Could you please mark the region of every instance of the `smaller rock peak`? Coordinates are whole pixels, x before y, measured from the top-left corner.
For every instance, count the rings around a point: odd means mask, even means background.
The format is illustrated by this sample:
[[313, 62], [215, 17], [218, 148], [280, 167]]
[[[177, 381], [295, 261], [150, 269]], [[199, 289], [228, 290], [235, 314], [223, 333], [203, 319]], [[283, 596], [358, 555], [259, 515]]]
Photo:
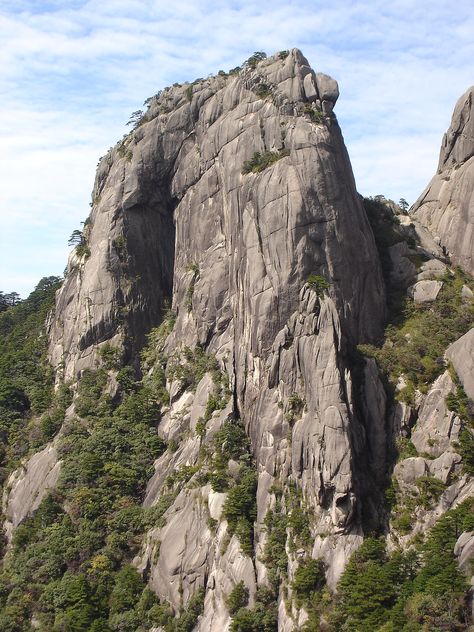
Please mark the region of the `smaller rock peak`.
[[327, 101], [331, 102], [334, 106], [339, 96], [339, 89], [337, 81], [328, 75], [323, 73], [316, 73], [316, 81], [319, 94], [322, 102]]
[[307, 59], [303, 54], [301, 50], [297, 48], [293, 48], [290, 52], [296, 63], [297, 63], [304, 66], [309, 66], [308, 60]]
[[462, 164], [471, 158], [474, 154], [474, 86], [471, 86], [458, 100], [454, 110], [450, 126], [443, 138], [438, 167], [438, 173], [442, 172], [446, 169]]

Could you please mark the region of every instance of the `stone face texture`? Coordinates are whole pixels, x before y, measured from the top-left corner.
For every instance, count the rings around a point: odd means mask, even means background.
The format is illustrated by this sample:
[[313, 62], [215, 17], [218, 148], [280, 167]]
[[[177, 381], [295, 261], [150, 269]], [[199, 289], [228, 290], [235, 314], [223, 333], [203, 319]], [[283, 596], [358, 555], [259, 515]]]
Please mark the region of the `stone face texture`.
[[438, 259], [430, 259], [430, 260], [422, 264], [420, 270], [421, 270], [417, 277], [418, 280], [436, 279], [444, 276], [448, 270], [447, 266], [443, 262]]
[[36, 510], [49, 489], [54, 489], [58, 479], [61, 464], [57, 457], [56, 447], [52, 444], [48, 444], [45, 448], [31, 457], [24, 466], [12, 473], [8, 479], [3, 499], [3, 511], [6, 518], [5, 529], [8, 540], [10, 540], [13, 529], [17, 526], [27, 517], [32, 515]]
[[[341, 132], [331, 111], [338, 95], [337, 82], [324, 75], [315, 75], [300, 52], [294, 49], [286, 59], [271, 58], [235, 77], [215, 77], [193, 86], [191, 102], [184, 86], [167, 91], [167, 113], [153, 101], [146, 121], [133, 133], [124, 150], [115, 149], [100, 163], [94, 193], [96, 199], [89, 227], [91, 258], [71, 264], [71, 273], [59, 297], [50, 353], [54, 363], [64, 362], [64, 373], [71, 377], [95, 362], [97, 345], [108, 339], [135, 350], [127, 338], [142, 339], [149, 326], [158, 323], [164, 299], [169, 296], [178, 318], [164, 350], [170, 356], [183, 346], [202, 345], [229, 375], [232, 394], [228, 409], [210, 419], [205, 442], [229, 414], [240, 417], [248, 431], [259, 474], [255, 566], [241, 551], [234, 537], [224, 554], [218, 544], [225, 536], [225, 522], [219, 522], [217, 536], [208, 529], [208, 515], [219, 516], [223, 501], [202, 487], [182, 491], [167, 514], [167, 526], [150, 532], [137, 566], [149, 569], [151, 584], [161, 597], [180, 607], [180, 585], [184, 602], [206, 581], [206, 602], [200, 630], [225, 630], [229, 620], [223, 598], [241, 578], [254, 595], [256, 578], [265, 582], [266, 570], [258, 558], [263, 549], [265, 512], [273, 502], [272, 483], [292, 476], [314, 510], [317, 529], [329, 537], [319, 553], [327, 559], [329, 579], [334, 586], [350, 553], [361, 539], [360, 514], [362, 499], [376, 495], [382, 468], [378, 447], [384, 439], [383, 399], [372, 391], [377, 378], [369, 373], [367, 429], [357, 414], [347, 351], [352, 344], [375, 339], [381, 332], [384, 314], [384, 291], [373, 237], [356, 190]], [[205, 377], [195, 392], [178, 395], [170, 384], [171, 407], [161, 421], [160, 432], [165, 438], [181, 438], [178, 452], [165, 454], [157, 461], [144, 504], [149, 506], [158, 501], [165, 478], [179, 467], [197, 463], [200, 441], [192, 431], [203, 412], [212, 384]], [[284, 150], [290, 153], [260, 173], [241, 174], [242, 164], [256, 152]], [[294, 392], [305, 402], [291, 429], [284, 413]], [[323, 275], [332, 285], [321, 297], [304, 283], [311, 274]], [[304, 109], [308, 101], [325, 110], [325, 124], [315, 123]], [[260, 82], [272, 87], [271, 98], [259, 99], [255, 91]], [[365, 454], [368, 440], [375, 458], [369, 463]], [[331, 555], [330, 543], [337, 547], [337, 555]]]
[[329, 76], [323, 73], [316, 73], [316, 83], [319, 94], [321, 101], [329, 101], [333, 104], [335, 104], [339, 96], [339, 90], [337, 82]]
[[[49, 356], [67, 379], [73, 379], [84, 369], [95, 365], [101, 343], [123, 344], [132, 359], [150, 327], [158, 323], [167, 298], [178, 318], [164, 350], [170, 356], [182, 347], [201, 345], [216, 357], [229, 378], [232, 394], [228, 407], [208, 421], [205, 442], [230, 414], [241, 418], [250, 437], [259, 473], [255, 563], [241, 552], [235, 536], [223, 553], [227, 524], [220, 518], [225, 496], [213, 494], [207, 486], [182, 491], [168, 511], [164, 528], [151, 530], [136, 566], [149, 569], [150, 585], [179, 609], [200, 586], [206, 587], [205, 607], [198, 630], [222, 631], [230, 624], [224, 598], [242, 578], [254, 598], [257, 578], [264, 583], [267, 570], [259, 560], [265, 540], [264, 516], [275, 499], [270, 490], [275, 480], [292, 476], [314, 509], [319, 530], [330, 537], [312, 553], [326, 558], [330, 583], [334, 586], [350, 553], [361, 539], [359, 519], [361, 499], [377, 493], [377, 484], [368, 480], [366, 470], [383, 476], [379, 447], [384, 438], [384, 400], [373, 392], [377, 376], [368, 372], [368, 430], [357, 416], [347, 350], [354, 343], [373, 340], [380, 334], [384, 315], [384, 289], [372, 234], [356, 190], [346, 149], [332, 109], [338, 97], [337, 81], [313, 71], [296, 48], [285, 60], [270, 58], [237, 76], [211, 78], [191, 87], [191, 101], [186, 86], [172, 88], [151, 104], [144, 123], [100, 162], [93, 194], [94, 207], [86, 229], [90, 258], [71, 257], [68, 277], [58, 297]], [[155, 463], [155, 473], [148, 486], [145, 506], [157, 503], [166, 477], [180, 467], [197, 464], [201, 440], [193, 433], [214, 385], [206, 375], [194, 393], [179, 393], [170, 383], [171, 406], [159, 425], [162, 437], [181, 441], [175, 454], [167, 452]], [[257, 152], [284, 150], [288, 154], [260, 173], [241, 174], [243, 163]], [[281, 408], [295, 392], [305, 401], [289, 440], [290, 426]], [[320, 297], [304, 283], [311, 274], [322, 275], [332, 286]], [[325, 113], [324, 124], [314, 122], [304, 108], [308, 102]], [[260, 82], [271, 87], [272, 97], [263, 100], [255, 93]], [[209, 515], [219, 521], [216, 534], [209, 529]], [[365, 456], [366, 441], [370, 441], [373, 464]]]
[[437, 172], [428, 186], [413, 207], [413, 214], [417, 222], [426, 227], [457, 265], [474, 274], [474, 107], [473, 103], [474, 91], [473, 85], [457, 102], [449, 129], [443, 138]]
[[456, 372], [460, 379], [464, 389], [469, 398], [474, 399], [474, 327], [466, 333], [466, 334], [450, 345], [446, 351], [446, 356], [452, 363]]
[[445, 401], [446, 397], [455, 390], [453, 382], [447, 370], [435, 382], [428, 393], [420, 409], [417, 423], [411, 435], [412, 441], [419, 453], [425, 452], [436, 458], [447, 450], [452, 441], [457, 441], [460, 429], [460, 420], [454, 413], [448, 410]]
[[438, 294], [441, 289], [443, 284], [441, 281], [431, 280], [422, 280], [418, 282], [408, 290], [408, 295], [412, 297], [415, 303], [419, 304], [427, 302], [432, 302], [437, 299]]
[[[199, 275], [192, 302], [194, 342], [215, 341], [219, 334], [228, 338], [238, 334], [234, 313], [242, 312], [240, 327], [253, 323], [247, 335], [253, 352], [267, 348], [290, 314], [304, 280], [310, 273], [320, 273], [334, 282], [333, 296], [349, 336], [355, 339], [369, 338], [378, 332], [383, 295], [371, 232], [355, 191], [352, 172], [337, 122], [325, 126], [313, 123], [304, 112], [305, 95], [304, 82], [308, 75], [314, 90], [319, 85], [326, 99], [336, 100], [337, 84], [327, 76], [318, 82], [301, 53], [295, 50], [284, 60], [271, 58], [237, 77], [215, 77], [194, 86], [191, 103], [186, 96], [186, 85], [166, 92], [167, 114], [158, 102], [151, 105], [147, 121], [100, 161], [93, 193], [94, 206], [86, 230], [91, 256], [80, 260], [73, 253], [69, 265], [69, 273], [57, 302], [57, 318], [52, 327], [50, 354], [54, 365], [64, 364], [68, 379], [95, 362], [97, 345], [107, 340], [139, 345], [149, 327], [157, 323], [162, 305], [174, 286], [174, 303], [179, 307], [191, 281], [190, 264], [199, 264]], [[241, 175], [242, 164], [256, 151], [285, 149], [291, 153], [260, 174]], [[258, 98], [254, 90], [260, 80], [273, 87], [273, 100]]]
[[416, 267], [409, 257], [413, 254], [408, 245], [405, 241], [401, 241], [388, 248], [391, 263], [390, 278], [391, 284], [401, 288], [405, 288], [413, 282], [416, 277]]
[[464, 532], [458, 539], [455, 546], [454, 551], [455, 555], [459, 558], [458, 562], [461, 570], [468, 571], [469, 569], [469, 563], [472, 563], [472, 559], [474, 558], [474, 532]]

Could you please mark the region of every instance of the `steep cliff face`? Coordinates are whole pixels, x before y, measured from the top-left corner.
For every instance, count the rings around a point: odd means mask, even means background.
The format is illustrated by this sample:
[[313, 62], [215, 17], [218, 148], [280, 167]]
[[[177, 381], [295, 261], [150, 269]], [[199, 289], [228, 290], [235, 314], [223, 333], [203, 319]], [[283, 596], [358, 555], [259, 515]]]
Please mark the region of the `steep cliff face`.
[[[151, 326], [159, 323], [165, 300], [171, 298], [177, 321], [164, 349], [168, 358], [196, 344], [215, 356], [231, 381], [231, 415], [242, 420], [249, 435], [259, 475], [258, 489], [260, 525], [273, 498], [268, 491], [275, 481], [291, 479], [300, 486], [316, 515], [313, 527], [324, 535], [315, 545], [321, 555], [327, 554], [333, 584], [342, 569], [345, 546], [343, 537], [331, 544], [328, 535], [346, 534], [351, 549], [354, 535], [361, 536], [361, 496], [376, 487], [366, 478], [366, 470], [380, 457], [376, 446], [367, 445], [352, 381], [347, 352], [357, 343], [374, 339], [381, 331], [384, 314], [384, 291], [372, 234], [356, 191], [347, 153], [332, 108], [338, 96], [337, 83], [325, 75], [314, 73], [299, 50], [252, 64], [235, 76], [219, 76], [191, 85], [172, 88], [153, 99], [139, 126], [100, 162], [94, 192], [94, 206], [86, 231], [90, 257], [70, 259], [68, 275], [59, 298], [51, 339], [51, 360], [69, 380], [97, 361], [97, 350], [104, 341], [123, 342], [133, 355]], [[190, 495], [180, 501], [186, 516], [197, 501]], [[183, 568], [181, 582], [189, 582], [190, 570]], [[373, 423], [384, 428], [376, 410]], [[176, 433], [171, 423], [164, 436]], [[244, 162], [254, 160], [253, 164], [244, 172]], [[300, 403], [295, 411], [290, 410], [297, 397]], [[204, 557], [209, 565], [213, 557], [210, 552]], [[261, 164], [270, 157], [270, 165], [263, 169]], [[333, 556], [334, 545], [341, 553]]]
[[470, 87], [457, 102], [450, 126], [443, 138], [437, 172], [423, 193], [413, 206], [413, 214], [417, 221], [426, 227], [457, 265], [474, 274], [474, 105], [474, 87]]
[[[236, 76], [217, 76], [193, 85], [171, 88], [153, 100], [139, 127], [100, 161], [93, 193], [93, 210], [85, 230], [90, 254], [88, 258], [73, 255], [58, 304], [58, 318], [52, 329], [51, 357], [55, 367], [63, 361], [67, 378], [75, 377], [82, 368], [92, 365], [95, 346], [117, 335], [143, 343], [143, 333], [159, 320], [160, 309], [174, 286], [176, 309], [182, 305], [192, 279], [191, 265], [199, 264], [199, 280], [193, 305], [192, 334], [186, 322], [187, 338], [214, 347], [215, 330], [231, 332], [228, 325], [234, 326], [231, 311], [241, 314], [240, 335], [246, 319], [253, 329], [246, 334], [254, 352], [269, 348], [290, 315], [304, 280], [312, 273], [325, 275], [333, 285], [332, 296], [351, 339], [368, 338], [379, 333], [383, 299], [380, 276], [371, 263], [374, 251], [370, 232], [355, 191], [351, 168], [340, 132], [330, 110], [338, 95], [337, 84], [325, 75], [315, 75], [300, 52], [295, 50], [284, 59], [270, 58]], [[260, 174], [241, 175], [243, 164], [256, 152], [280, 152], [282, 159]], [[243, 302], [230, 309], [232, 295]], [[210, 294], [206, 302], [197, 300], [199, 294]]]

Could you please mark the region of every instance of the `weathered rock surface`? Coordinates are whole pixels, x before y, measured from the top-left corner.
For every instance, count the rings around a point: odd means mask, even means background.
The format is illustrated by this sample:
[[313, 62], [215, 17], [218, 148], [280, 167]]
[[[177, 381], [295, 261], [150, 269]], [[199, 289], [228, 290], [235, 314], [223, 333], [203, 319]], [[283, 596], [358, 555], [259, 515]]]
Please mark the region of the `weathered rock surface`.
[[412, 432], [411, 439], [418, 451], [430, 454], [433, 457], [437, 457], [447, 450], [450, 444], [458, 439], [461, 426], [459, 418], [453, 412], [448, 410], [445, 401], [448, 394], [454, 392], [455, 388], [448, 371], [447, 371], [437, 379], [428, 393], [420, 409], [416, 426]]
[[3, 512], [6, 518], [4, 525], [6, 536], [10, 541], [13, 529], [17, 526], [27, 517], [32, 515], [39, 506], [42, 500], [49, 489], [54, 489], [59, 476], [61, 463], [58, 459], [55, 444], [48, 444], [45, 448], [31, 457], [26, 464], [11, 474], [8, 480], [3, 497]]
[[[91, 254], [79, 260], [72, 254], [67, 278], [57, 302], [57, 318], [52, 329], [51, 356], [54, 366], [63, 362], [67, 378], [95, 362], [100, 342], [133, 339], [138, 346], [149, 327], [158, 321], [165, 296], [170, 297], [174, 270], [175, 295], [181, 305], [192, 279], [189, 265], [199, 263], [199, 274], [192, 303], [195, 341], [207, 341], [215, 326], [229, 337], [231, 322], [228, 297], [245, 291], [247, 304], [237, 306], [248, 311], [252, 295], [260, 319], [254, 319], [253, 346], [259, 337], [264, 348], [287, 318], [305, 277], [316, 271], [334, 280], [334, 297], [349, 334], [356, 338], [368, 338], [378, 331], [383, 299], [379, 270], [373, 267], [374, 244], [355, 189], [351, 169], [337, 122], [329, 118], [326, 124], [315, 124], [304, 112], [304, 80], [307, 76], [316, 91], [321, 83], [324, 98], [336, 101], [336, 83], [328, 78], [317, 78], [300, 52], [295, 50], [284, 60], [271, 58], [237, 77], [215, 77], [194, 86], [191, 103], [186, 96], [186, 86], [169, 89], [165, 96], [169, 113], [163, 114], [162, 100], [152, 102], [144, 123], [100, 162], [93, 194], [94, 206], [85, 232]], [[284, 149], [291, 154], [259, 174], [241, 175], [242, 164], [256, 151]], [[254, 90], [263, 82], [272, 87], [272, 100], [259, 98]], [[263, 321], [266, 333], [260, 336]]]
[[444, 276], [448, 270], [447, 266], [443, 262], [438, 259], [431, 259], [421, 265], [420, 272], [417, 276], [418, 280], [436, 279]]
[[459, 561], [459, 566], [462, 570], [466, 571], [469, 569], [469, 565], [474, 557], [474, 532], [464, 532], [458, 539], [455, 546], [454, 553], [458, 557]]
[[446, 351], [446, 356], [452, 363], [456, 372], [460, 379], [464, 389], [469, 398], [474, 399], [474, 327], [469, 332], [450, 345]]
[[442, 247], [451, 257], [453, 262], [474, 274], [474, 102], [474, 85], [457, 101], [450, 127], [444, 136], [441, 148], [437, 173], [412, 208], [414, 218], [431, 233]]
[[408, 295], [412, 297], [415, 303], [419, 304], [436, 300], [438, 294], [441, 289], [443, 284], [441, 281], [431, 280], [422, 280], [418, 282], [408, 290]]
[[[270, 488], [275, 481], [295, 480], [315, 514], [313, 529], [329, 536], [325, 545], [312, 554], [326, 556], [332, 586], [361, 536], [360, 515], [364, 501], [377, 522], [383, 459], [380, 448], [384, 441], [383, 398], [374, 393], [375, 374], [367, 373], [367, 423], [358, 415], [348, 352], [358, 342], [374, 340], [381, 332], [384, 314], [384, 289], [372, 234], [356, 190], [343, 139], [332, 110], [338, 96], [337, 82], [322, 74], [316, 75], [298, 50], [292, 50], [286, 59], [270, 58], [236, 76], [211, 78], [195, 85], [172, 88], [152, 101], [141, 125], [100, 162], [94, 189], [92, 213], [85, 232], [91, 255], [70, 260], [68, 276], [57, 301], [57, 318], [52, 328], [50, 358], [67, 379], [99, 362], [98, 348], [106, 342], [122, 345], [133, 359], [150, 326], [158, 324], [167, 298], [178, 318], [164, 350], [170, 357], [184, 345], [193, 348], [198, 344], [216, 357], [229, 378], [232, 395], [227, 409], [208, 422], [205, 442], [228, 415], [241, 418], [249, 434], [259, 474], [255, 547], [261, 552], [265, 538], [264, 517], [274, 498]], [[223, 554], [218, 543], [226, 536], [225, 520], [218, 523], [217, 537], [208, 529], [209, 516], [219, 515], [218, 500], [199, 484], [194, 490], [183, 490], [166, 513], [166, 526], [149, 532], [146, 546], [137, 564], [148, 571], [151, 585], [179, 609], [201, 585], [207, 590], [201, 630], [224, 630], [229, 621], [223, 598], [241, 578], [253, 595], [257, 581], [266, 582], [265, 565], [242, 554], [235, 536]], [[213, 386], [206, 377], [194, 393], [181, 393], [170, 383], [171, 405], [160, 426], [161, 435], [179, 442], [179, 450], [159, 458], [144, 504], [151, 505], [158, 500], [166, 478], [179, 467], [196, 465], [201, 442], [194, 432]], [[257, 152], [281, 152], [281, 158], [261, 172], [242, 174], [242, 165]], [[322, 293], [304, 284], [310, 275], [322, 275], [331, 285]], [[294, 393], [304, 403], [291, 422], [286, 417]], [[258, 97], [263, 84], [269, 96]]]
[[[388, 481], [393, 434], [411, 429], [414, 412], [401, 404], [390, 412], [375, 361], [355, 366], [353, 351], [358, 343], [375, 341], [381, 335], [385, 313], [384, 287], [373, 236], [355, 187], [350, 164], [333, 108], [340, 93], [336, 81], [313, 70], [297, 48], [286, 57], [274, 56], [235, 75], [221, 76], [167, 89], [153, 99], [139, 126], [100, 161], [93, 193], [93, 210], [84, 232], [90, 254], [70, 256], [68, 276], [57, 298], [56, 318], [51, 329], [50, 357], [60, 378], [73, 379], [101, 362], [99, 350], [106, 342], [126, 349], [126, 359], [135, 362], [148, 330], [161, 322], [163, 310], [170, 305], [177, 319], [162, 348], [169, 362], [185, 348], [199, 348], [214, 356], [229, 382], [230, 396], [224, 408], [213, 412], [203, 431], [202, 420], [215, 387], [213, 375], [207, 372], [195, 388], [184, 388], [178, 379], [168, 379], [169, 406], [164, 407], [158, 433], [172, 445], [155, 463], [155, 472], [148, 484], [144, 505], [151, 508], [173, 489], [172, 499], [159, 525], [149, 531], [136, 563], [162, 600], [169, 601], [178, 613], [200, 587], [205, 589], [204, 609], [196, 631], [226, 631], [231, 621], [224, 601], [236, 583], [244, 581], [252, 605], [257, 588], [268, 583], [268, 571], [263, 560], [268, 528], [264, 521], [268, 511], [277, 507], [277, 488], [287, 493], [290, 482], [307, 511], [311, 543], [302, 554], [325, 559], [329, 588], [334, 588], [346, 562], [365, 536], [362, 524], [377, 527], [384, 521], [383, 490]], [[222, 514], [227, 494], [214, 492], [198, 473], [214, 435], [226, 421], [241, 419], [251, 443], [251, 461], [258, 473], [257, 514], [253, 532], [254, 556], [245, 555]], [[459, 420], [445, 408], [444, 397], [454, 388], [447, 373], [437, 381], [423, 403], [412, 441], [436, 459], [417, 457], [400, 462], [395, 471], [402, 488], [411, 489], [420, 476], [438, 477], [448, 487], [424, 525], [473, 492], [471, 482], [460, 476], [460, 457], [451, 447], [459, 432]], [[402, 289], [416, 281], [415, 252], [404, 241], [390, 247], [393, 284]], [[445, 265], [435, 261], [424, 265], [413, 293], [437, 298]], [[292, 630], [293, 622], [305, 623], [304, 610], [288, 614], [280, 598], [279, 630]], [[242, 169], [247, 160], [258, 161], [272, 151], [275, 161], [264, 169]], [[287, 551], [289, 578], [297, 566], [299, 552]], [[188, 472], [173, 488], [173, 474]], [[228, 467], [232, 475], [239, 465], [231, 460]]]
[[390, 279], [392, 285], [405, 288], [416, 278], [416, 266], [410, 258], [413, 254], [408, 245], [405, 241], [401, 241], [395, 244], [388, 249], [391, 262]]

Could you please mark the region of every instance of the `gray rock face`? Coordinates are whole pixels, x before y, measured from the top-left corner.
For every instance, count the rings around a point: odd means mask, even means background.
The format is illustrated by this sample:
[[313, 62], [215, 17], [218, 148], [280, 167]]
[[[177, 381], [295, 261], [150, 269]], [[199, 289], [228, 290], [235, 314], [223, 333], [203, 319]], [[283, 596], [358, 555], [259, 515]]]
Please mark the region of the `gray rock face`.
[[469, 398], [474, 399], [474, 327], [466, 333], [466, 334], [450, 345], [446, 351], [446, 356], [452, 363], [460, 379], [464, 389]]
[[439, 278], [444, 276], [448, 269], [446, 265], [441, 261], [437, 259], [430, 259], [430, 260], [422, 264], [420, 270], [421, 270], [417, 277], [418, 280], [431, 280]]
[[10, 540], [13, 529], [17, 526], [27, 517], [32, 515], [36, 511], [49, 488], [54, 490], [60, 471], [61, 463], [57, 458], [56, 448], [52, 443], [31, 457], [24, 466], [12, 473], [8, 479], [3, 498], [3, 512], [6, 518], [4, 526], [8, 540]]
[[[375, 521], [382, 483], [385, 399], [376, 393], [377, 372], [368, 366], [365, 388], [354, 387], [348, 351], [359, 342], [374, 340], [381, 332], [384, 315], [384, 290], [373, 236], [356, 190], [346, 150], [332, 108], [339, 94], [336, 81], [314, 72], [296, 48], [284, 59], [274, 56], [235, 76], [210, 78], [195, 85], [175, 87], [153, 100], [142, 124], [100, 162], [94, 189], [94, 206], [86, 232], [91, 256], [70, 259], [68, 276], [59, 296], [51, 338], [50, 359], [68, 379], [98, 362], [98, 349], [105, 341], [124, 345], [133, 359], [149, 327], [158, 324], [166, 299], [171, 299], [177, 322], [164, 347], [169, 357], [185, 345], [193, 348], [198, 344], [215, 356], [229, 377], [232, 394], [228, 408], [209, 421], [205, 442], [229, 414], [241, 419], [248, 433], [258, 471], [258, 514], [255, 530], [256, 560], [242, 554], [235, 536], [224, 553], [220, 544], [226, 537], [226, 521], [219, 522], [216, 536], [208, 526], [209, 515], [219, 515], [219, 501], [203, 486], [182, 490], [166, 514], [167, 525], [151, 532], [137, 565], [149, 570], [151, 586], [179, 609], [201, 585], [207, 589], [200, 630], [224, 631], [229, 621], [224, 601], [233, 584], [243, 579], [253, 596], [256, 582], [265, 583], [266, 571], [259, 558], [265, 539], [264, 517], [274, 501], [273, 482], [293, 480], [314, 512], [312, 531], [328, 538], [312, 552], [327, 559], [330, 583], [334, 586], [347, 558], [361, 539], [361, 502], [371, 503]], [[166, 477], [178, 467], [197, 464], [200, 442], [194, 431], [209, 396], [211, 381], [205, 376], [195, 393], [181, 393], [169, 383], [171, 406], [159, 427], [163, 436], [181, 441], [178, 452], [159, 458], [145, 501], [150, 506], [158, 500]], [[242, 173], [242, 166], [257, 153], [279, 152], [278, 159], [265, 169]], [[297, 396], [302, 404], [289, 421], [290, 402]], [[359, 417], [358, 397], [365, 400], [366, 420]], [[319, 275], [330, 284], [325, 290], [317, 287]]]
[[459, 418], [452, 412], [448, 410], [445, 401], [448, 394], [454, 391], [454, 384], [447, 371], [436, 380], [421, 406], [417, 423], [412, 433], [411, 440], [420, 453], [425, 452], [436, 458], [447, 450], [452, 441], [457, 441], [461, 427]]
[[422, 226], [426, 227], [450, 256], [455, 263], [474, 275], [474, 108], [473, 103], [474, 85], [457, 101], [450, 127], [444, 136], [441, 148], [437, 173], [413, 207], [413, 215]]
[[409, 288], [408, 295], [412, 297], [415, 303], [419, 304], [436, 300], [438, 294], [441, 289], [443, 284], [441, 281], [431, 280], [420, 280], [413, 286]]
[[455, 546], [454, 551], [455, 555], [459, 558], [459, 565], [462, 570], [467, 571], [469, 568], [469, 564], [474, 557], [474, 532], [464, 532], [458, 539]]
[[408, 245], [404, 240], [395, 244], [388, 249], [391, 262], [390, 279], [391, 284], [398, 287], [405, 288], [412, 283], [416, 277], [416, 267], [410, 257], [413, 254]]
[[472, 115], [473, 109], [474, 86], [471, 86], [466, 92], [458, 101], [455, 107], [450, 127], [446, 134], [444, 135], [440, 152], [438, 171], [440, 172], [446, 168], [457, 165], [461, 165], [469, 160], [474, 154], [474, 119]]
[[[355, 365], [352, 352], [358, 343], [376, 341], [382, 330], [385, 300], [381, 273], [372, 233], [355, 187], [350, 164], [333, 110], [339, 95], [337, 81], [313, 70], [297, 48], [286, 57], [274, 56], [235, 75], [220, 76], [168, 89], [153, 99], [140, 125], [100, 161], [93, 193], [93, 210], [84, 232], [90, 254], [70, 256], [67, 278], [57, 298], [56, 316], [51, 328], [50, 357], [59, 377], [74, 381], [84, 370], [101, 364], [100, 347], [107, 343], [126, 349], [126, 360], [134, 362], [150, 328], [160, 323], [164, 309], [171, 306], [177, 321], [160, 350], [168, 360], [197, 345], [215, 358], [229, 382], [230, 398], [202, 424], [215, 385], [213, 373], [207, 372], [192, 391], [168, 376], [169, 405], [163, 406], [158, 433], [171, 444], [155, 463], [143, 504], [152, 508], [168, 495], [165, 514], [148, 533], [135, 562], [159, 597], [179, 612], [199, 589], [205, 588], [204, 608], [194, 632], [226, 632], [231, 624], [225, 600], [237, 582], [244, 581], [252, 607], [258, 589], [270, 581], [265, 559], [268, 510], [291, 511], [290, 492], [304, 508], [311, 537], [300, 550], [287, 540], [288, 592], [302, 556], [324, 559], [329, 589], [334, 589], [350, 554], [362, 543], [365, 526], [378, 527], [384, 519], [383, 490], [390, 477], [391, 441], [400, 434], [410, 438], [421, 455], [398, 462], [393, 473], [403, 493], [416, 495], [418, 478], [435, 477], [447, 487], [432, 508], [416, 507], [414, 535], [430, 527], [443, 512], [474, 494], [474, 481], [462, 472], [460, 455], [455, 451], [461, 422], [446, 406], [445, 397], [455, 389], [448, 372], [439, 377], [425, 396], [418, 392], [415, 406], [389, 405], [374, 359]], [[212, 491], [208, 472], [202, 470], [217, 431], [230, 421], [240, 419], [252, 445], [246, 461], [255, 465], [258, 479], [252, 556], [246, 555], [224, 516], [227, 492]], [[53, 446], [48, 446], [11, 477], [4, 503], [8, 533], [37, 507], [47, 489], [56, 484], [60, 466]], [[470, 234], [462, 212], [454, 219], [454, 201], [468, 191], [467, 167], [471, 162], [469, 102], [456, 113], [440, 161], [440, 174], [455, 187], [446, 207], [454, 231]], [[447, 267], [436, 258], [424, 263], [418, 276], [413, 257], [417, 252], [404, 240], [389, 248], [392, 286], [405, 290], [410, 284], [415, 302], [435, 301]], [[473, 329], [447, 351], [468, 393], [474, 392]], [[415, 223], [425, 251], [440, 253], [426, 229], [445, 216], [426, 211], [429, 197], [437, 209], [436, 186], [419, 204]], [[279, 605], [279, 631], [288, 632], [304, 625], [308, 615], [294, 604], [288, 612], [282, 590]], [[457, 553], [462, 561], [473, 544], [462, 540]], [[240, 464], [231, 459], [226, 472], [236, 480]], [[415, 231], [408, 216], [403, 221], [411, 238]], [[276, 159], [263, 169], [262, 157]], [[458, 181], [459, 171], [466, 174], [463, 186]], [[173, 483], [175, 473], [185, 474]]]
[[322, 101], [327, 100], [334, 104], [335, 104], [339, 96], [339, 90], [337, 82], [329, 76], [323, 73], [316, 73], [316, 83], [320, 98]]
[[[379, 270], [373, 267], [374, 244], [355, 189], [350, 165], [337, 122], [316, 125], [304, 111], [304, 80], [308, 76], [315, 91], [319, 85], [305, 58], [296, 49], [284, 60], [271, 58], [236, 77], [215, 77], [193, 86], [191, 103], [186, 96], [186, 86], [172, 89], [152, 103], [143, 123], [100, 162], [93, 194], [94, 206], [85, 232], [91, 253], [88, 258], [71, 256], [68, 276], [57, 300], [57, 318], [52, 327], [50, 354], [54, 366], [63, 363], [68, 378], [96, 362], [97, 346], [106, 340], [142, 343], [144, 332], [157, 323], [165, 297], [170, 297], [172, 285], [179, 304], [191, 282], [190, 263], [200, 264], [192, 307], [196, 342], [207, 340], [214, 326], [223, 332], [231, 321], [228, 297], [240, 295], [258, 296], [252, 343], [265, 347], [288, 317], [303, 280], [311, 273], [320, 273], [334, 282], [334, 297], [349, 334], [354, 338], [369, 338], [378, 332], [383, 296]], [[257, 151], [284, 149], [290, 154], [260, 174], [241, 175], [242, 164]], [[327, 77], [322, 83], [325, 99], [336, 99], [336, 83]], [[272, 100], [259, 98], [254, 90], [263, 82], [271, 88]], [[249, 304], [236, 305], [249, 315]], [[269, 314], [263, 337], [259, 330]], [[168, 113], [163, 114], [165, 97]]]

